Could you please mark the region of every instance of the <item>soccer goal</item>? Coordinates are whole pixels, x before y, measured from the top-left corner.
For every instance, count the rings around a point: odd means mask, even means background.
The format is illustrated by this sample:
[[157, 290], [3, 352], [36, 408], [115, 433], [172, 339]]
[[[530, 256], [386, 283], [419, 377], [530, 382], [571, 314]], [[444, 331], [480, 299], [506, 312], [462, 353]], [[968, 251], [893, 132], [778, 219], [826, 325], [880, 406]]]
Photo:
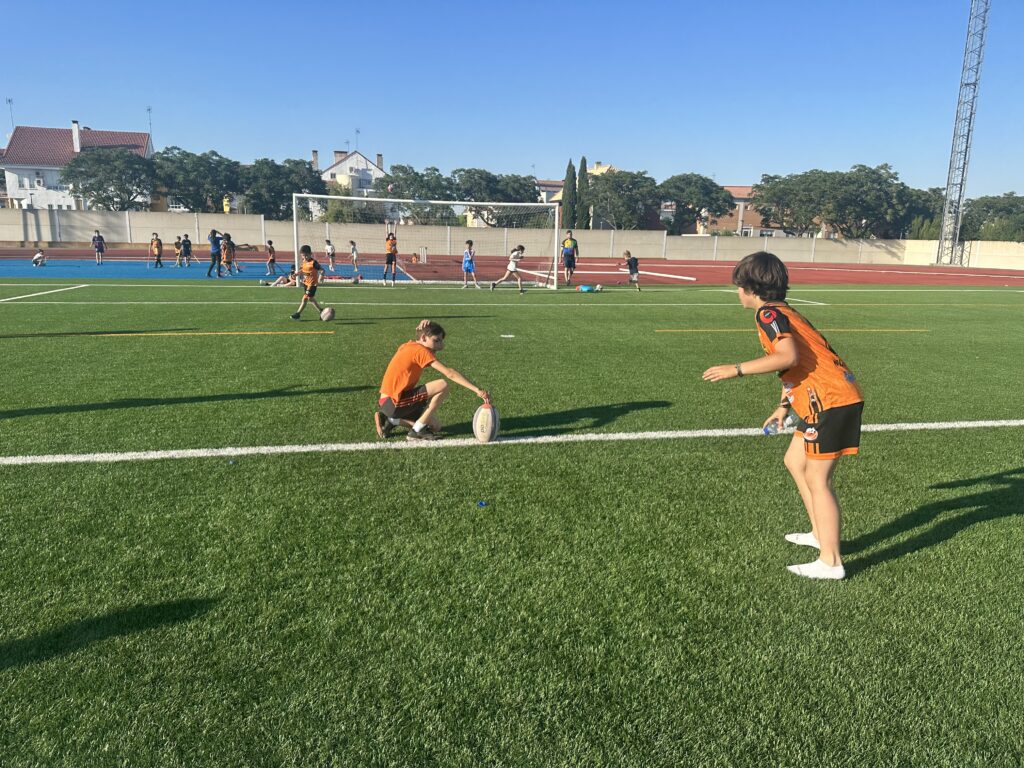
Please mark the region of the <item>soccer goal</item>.
[[[327, 277], [342, 280], [383, 281], [387, 259], [386, 237], [393, 234], [396, 242], [398, 280], [413, 283], [463, 283], [463, 255], [472, 240], [476, 279], [484, 285], [503, 277], [512, 249], [524, 245], [525, 254], [518, 266], [524, 283], [549, 288], [558, 288], [558, 203], [515, 203], [359, 197], [294, 193], [293, 198], [293, 235], [296, 266], [300, 246], [308, 244], [321, 264], [326, 257], [327, 240], [336, 248], [336, 270]], [[355, 265], [351, 257], [352, 242], [359, 256]]]

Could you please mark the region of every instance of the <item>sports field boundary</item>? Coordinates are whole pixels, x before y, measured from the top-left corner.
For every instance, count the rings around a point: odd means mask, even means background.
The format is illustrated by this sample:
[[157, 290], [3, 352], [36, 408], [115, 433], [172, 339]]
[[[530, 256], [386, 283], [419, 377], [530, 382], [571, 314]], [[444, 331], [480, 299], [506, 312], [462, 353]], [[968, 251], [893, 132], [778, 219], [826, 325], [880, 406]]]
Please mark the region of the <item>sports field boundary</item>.
[[[707, 438], [767, 438], [759, 428], [729, 428], [725, 429], [681, 430], [637, 432], [583, 433], [500, 438], [492, 443], [483, 444], [473, 438], [461, 438], [436, 441], [411, 441], [401, 440], [346, 443], [326, 443], [299, 445], [255, 446], [74, 454], [0, 456], [0, 466], [11, 466], [110, 463], [205, 458], [220, 458], [317, 453], [341, 453], [425, 449], [469, 448], [492, 449], [511, 446], [603, 442], [618, 442]], [[861, 431], [871, 433], [915, 431], [936, 431], [1024, 427], [1024, 419], [1011, 420], [899, 423], [864, 425]]]

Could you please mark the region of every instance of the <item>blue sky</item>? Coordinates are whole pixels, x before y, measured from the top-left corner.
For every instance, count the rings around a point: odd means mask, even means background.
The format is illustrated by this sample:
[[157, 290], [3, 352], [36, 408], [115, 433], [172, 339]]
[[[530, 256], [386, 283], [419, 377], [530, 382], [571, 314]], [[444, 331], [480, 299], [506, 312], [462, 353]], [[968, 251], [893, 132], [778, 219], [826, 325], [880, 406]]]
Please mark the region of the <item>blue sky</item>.
[[[888, 162], [915, 188], [945, 185], [970, 0], [791, 0], [712, 3], [685, 0], [522, 2], [264, 2], [50, 2], [12, 3], [4, 11], [8, 58], [0, 79], [0, 96], [13, 99], [16, 124], [63, 127], [73, 119], [96, 129], [145, 130], [151, 105], [155, 144], [200, 152], [213, 149], [236, 160], [306, 158], [318, 148], [322, 164], [334, 149], [357, 148], [372, 159], [380, 151], [386, 164], [434, 165], [446, 173], [459, 166], [561, 179], [569, 158], [647, 172], [660, 181], [675, 173], [698, 172], [725, 184], [755, 184], [763, 173], [783, 174]], [[1024, 8], [1018, 0], [992, 0], [967, 196], [1024, 191], [1024, 102], [1021, 92]], [[9, 113], [3, 113], [3, 135], [10, 131]]]

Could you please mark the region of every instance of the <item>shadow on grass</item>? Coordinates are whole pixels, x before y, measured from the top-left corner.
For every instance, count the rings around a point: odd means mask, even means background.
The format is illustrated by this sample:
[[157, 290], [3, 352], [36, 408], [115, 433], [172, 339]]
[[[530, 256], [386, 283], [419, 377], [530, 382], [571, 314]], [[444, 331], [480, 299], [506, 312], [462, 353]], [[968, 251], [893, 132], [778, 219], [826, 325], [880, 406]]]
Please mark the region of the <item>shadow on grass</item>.
[[184, 404], [216, 403], [234, 401], [261, 400], [289, 397], [334, 394], [363, 391], [371, 389], [370, 385], [300, 390], [293, 386], [258, 392], [244, 393], [231, 393], [161, 398], [130, 398], [105, 402], [42, 406], [4, 411], [0, 411], [0, 419], [53, 414], [78, 413]]
[[[592, 431], [611, 424], [623, 416], [636, 411], [670, 407], [672, 403], [665, 401], [643, 401], [637, 402], [599, 405], [519, 417], [501, 417], [501, 434], [506, 436], [519, 435], [539, 436], [556, 435], [582, 431]], [[472, 422], [465, 422], [445, 427], [445, 431], [454, 435], [462, 433], [472, 434]]]
[[191, 620], [208, 612], [218, 601], [214, 599], [184, 599], [151, 605], [145, 605], [116, 610], [99, 617], [79, 620], [50, 631], [29, 637], [0, 644], [0, 671], [35, 664], [74, 653], [92, 644], [113, 637], [130, 635]]
[[847, 563], [847, 574], [858, 573], [880, 564], [947, 541], [972, 525], [1014, 515], [1024, 515], [1024, 467], [989, 475], [937, 484], [930, 487], [935, 490], [948, 489], [952, 490], [978, 488], [976, 492], [924, 505], [872, 531], [844, 543], [844, 553], [854, 554], [918, 529], [922, 529], [907, 539], [889, 544], [881, 549]]
[[118, 335], [123, 336], [152, 333], [190, 332], [198, 330], [194, 328], [173, 328], [169, 329], [157, 329], [107, 330], [68, 332], [56, 332], [13, 334], [0, 334], [0, 339], [56, 338], [67, 337], [84, 337]]

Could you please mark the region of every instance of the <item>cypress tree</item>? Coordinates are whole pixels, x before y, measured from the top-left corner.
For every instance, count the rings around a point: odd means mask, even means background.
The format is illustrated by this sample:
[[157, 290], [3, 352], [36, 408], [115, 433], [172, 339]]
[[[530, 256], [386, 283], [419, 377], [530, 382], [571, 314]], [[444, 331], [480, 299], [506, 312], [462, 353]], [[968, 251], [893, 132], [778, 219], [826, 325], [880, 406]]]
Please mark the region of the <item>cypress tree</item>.
[[590, 217], [590, 209], [591, 205], [589, 191], [589, 182], [586, 157], [584, 155], [581, 159], [580, 168], [577, 180], [576, 209], [576, 226], [580, 229], [589, 229], [591, 224]]
[[575, 167], [571, 159], [567, 166], [563, 187], [562, 196], [562, 207], [561, 205], [562, 216], [561, 229], [572, 229], [576, 227], [577, 207], [577, 194], [576, 190], [577, 184], [576, 172]]

